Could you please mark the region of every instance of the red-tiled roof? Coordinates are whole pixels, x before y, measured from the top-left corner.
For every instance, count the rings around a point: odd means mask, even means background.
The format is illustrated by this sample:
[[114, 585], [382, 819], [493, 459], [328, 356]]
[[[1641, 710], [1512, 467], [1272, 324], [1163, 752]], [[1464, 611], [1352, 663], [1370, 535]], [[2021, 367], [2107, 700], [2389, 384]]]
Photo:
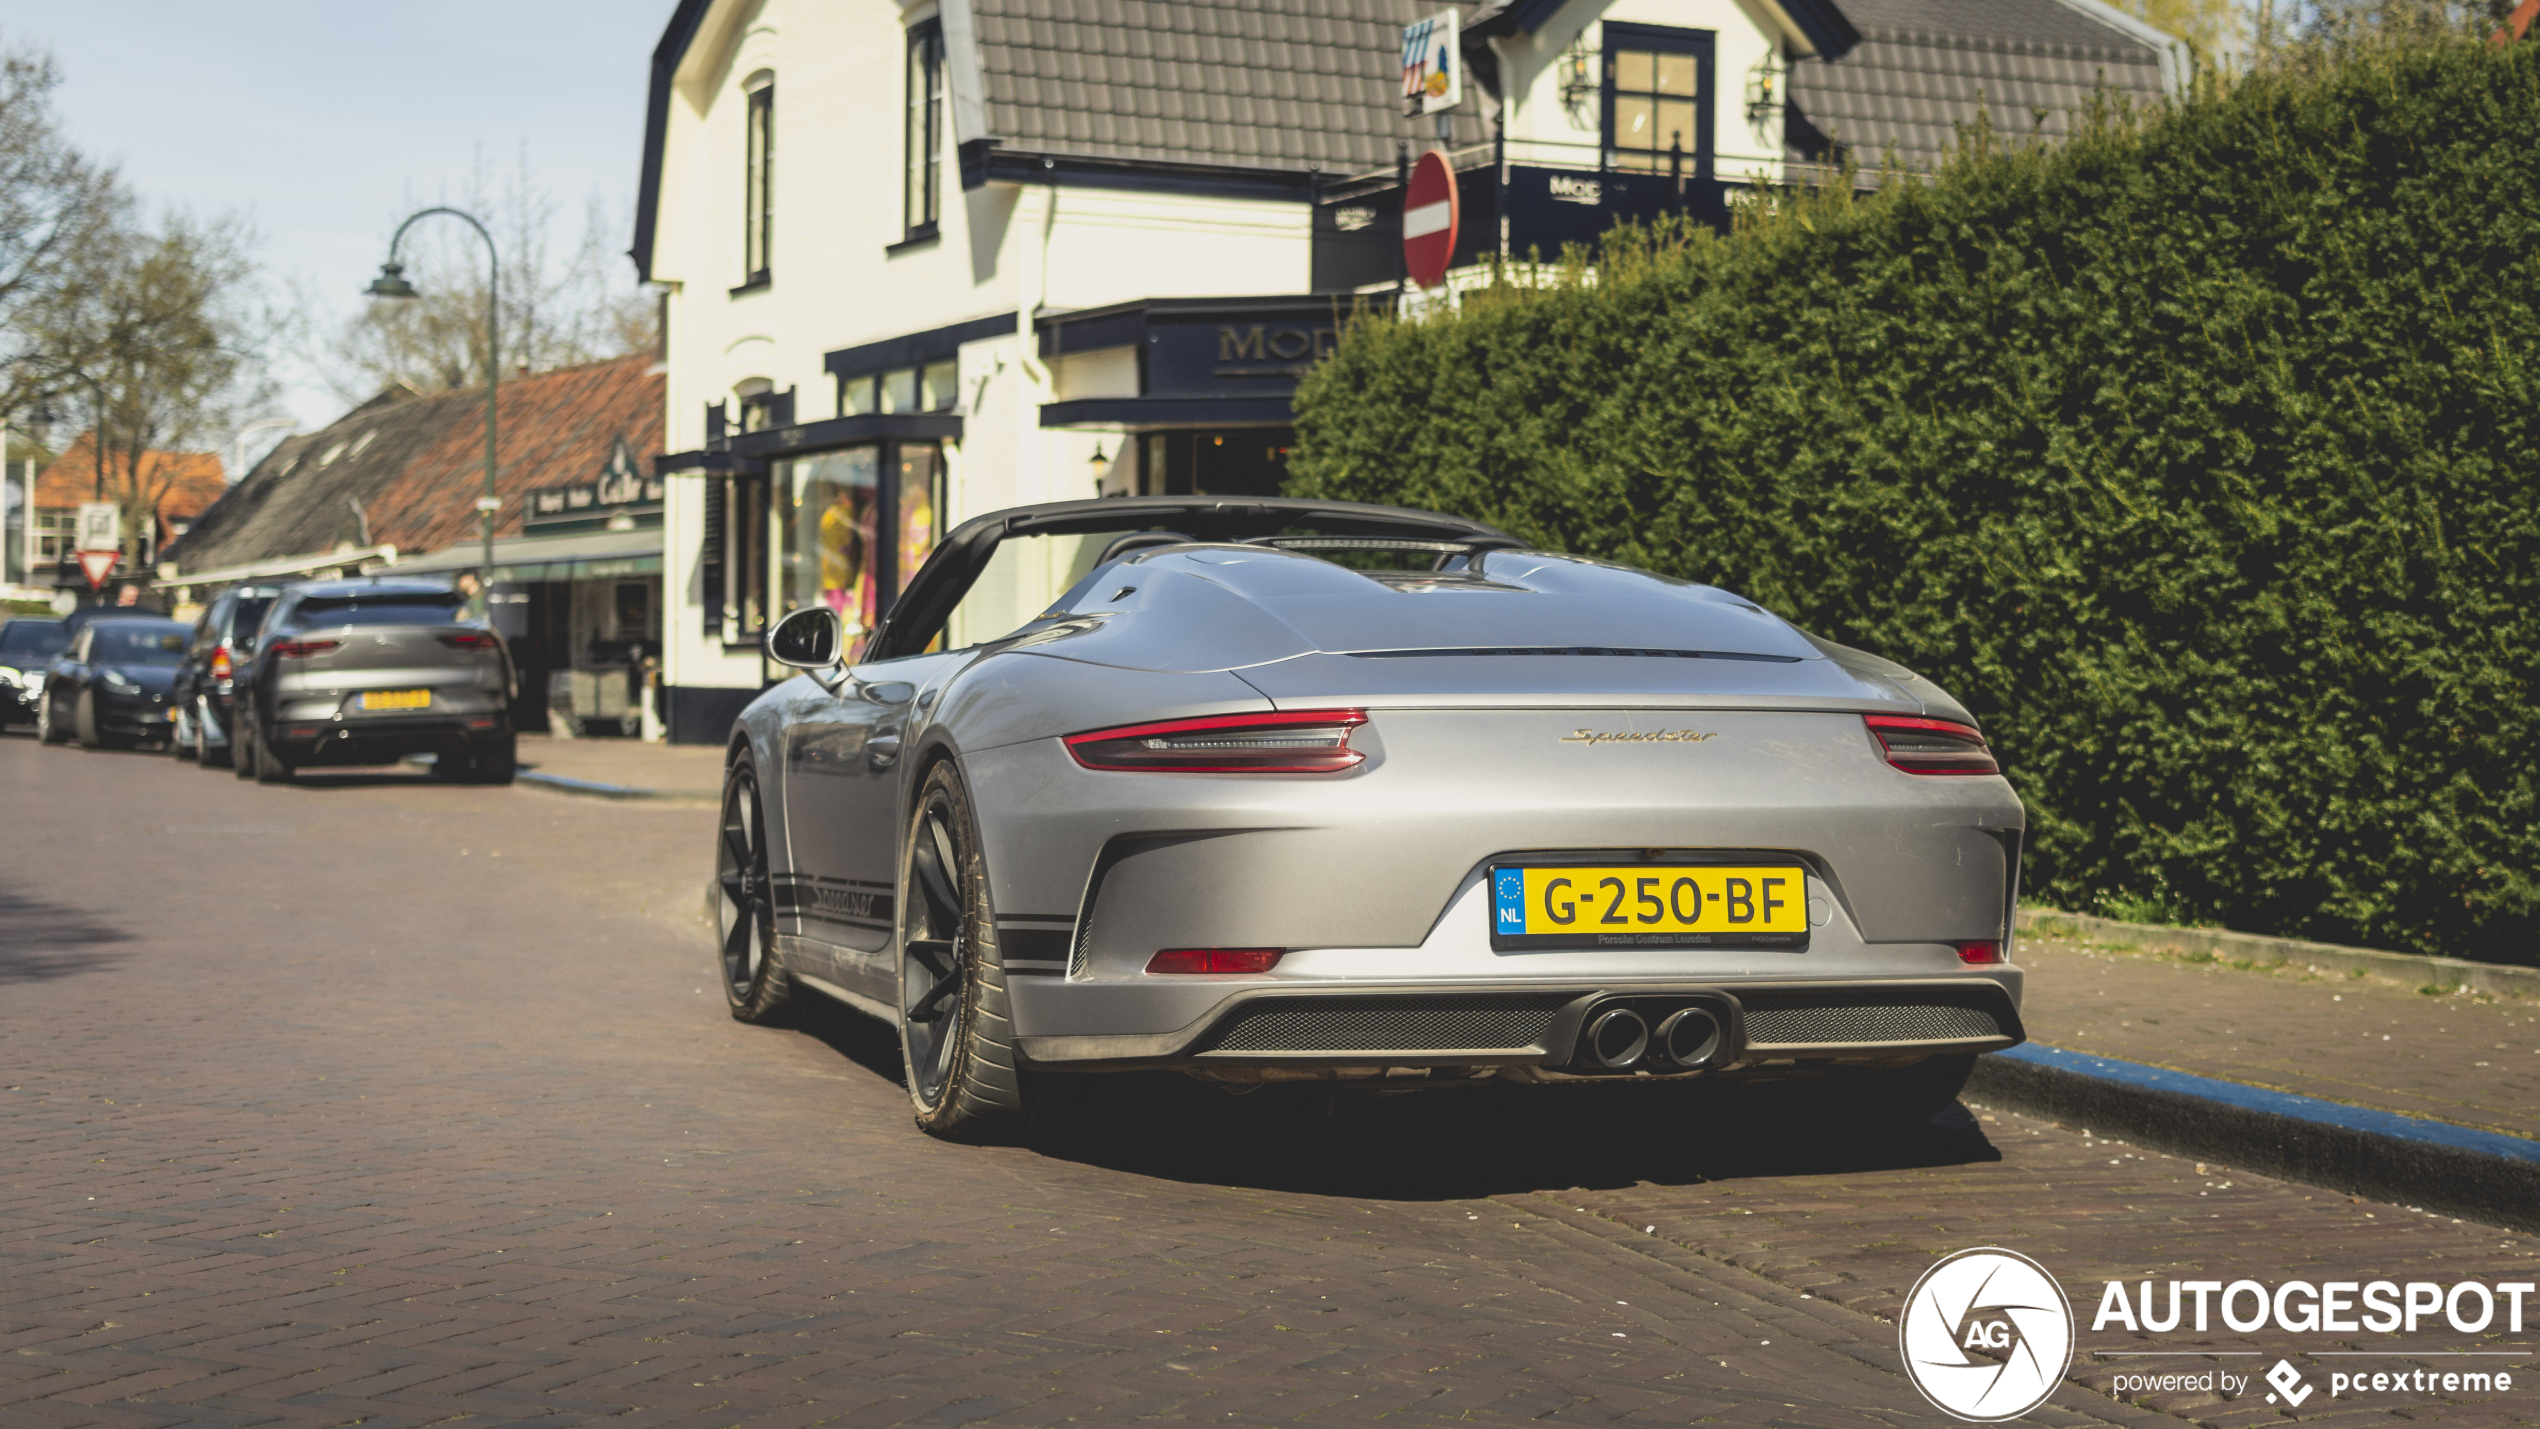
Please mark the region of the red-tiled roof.
[[[150, 451], [141, 458], [141, 481], [145, 492], [167, 482], [167, 489], [159, 500], [157, 514], [163, 520], [189, 520], [210, 507], [226, 490], [223, 464], [217, 454]], [[83, 432], [71, 446], [38, 474], [35, 505], [39, 508], [68, 508], [97, 499], [98, 462], [93, 434]], [[121, 471], [111, 470], [106, 475], [106, 500], [116, 500], [123, 489]]]
[[[646, 355], [538, 374], [502, 382], [498, 394], [497, 536], [518, 535], [524, 530], [525, 493], [532, 488], [595, 480], [621, 439], [645, 467], [661, 447], [665, 382]], [[371, 538], [409, 553], [435, 550], [479, 533], [474, 503], [483, 491], [484, 447], [482, 392], [472, 394], [464, 413], [409, 462], [400, 476], [371, 503]]]
[[[184, 570], [195, 572], [388, 543], [406, 554], [429, 552], [477, 534], [476, 500], [482, 492], [484, 393], [475, 389], [421, 396], [393, 388], [322, 430], [281, 442], [166, 554]], [[621, 436], [644, 468], [661, 449], [664, 385], [650, 354], [507, 379], [499, 386], [498, 535], [522, 532], [526, 490], [596, 480]]]

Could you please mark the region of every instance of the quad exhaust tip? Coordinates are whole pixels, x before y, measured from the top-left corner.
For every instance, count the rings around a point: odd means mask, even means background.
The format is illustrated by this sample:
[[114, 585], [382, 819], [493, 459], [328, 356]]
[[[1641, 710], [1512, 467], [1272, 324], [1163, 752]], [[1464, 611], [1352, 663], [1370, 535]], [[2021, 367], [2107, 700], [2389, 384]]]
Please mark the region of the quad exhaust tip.
[[1624, 1071], [1649, 1063], [1654, 1071], [1680, 1071], [1700, 1068], [1716, 1058], [1725, 1039], [1721, 1022], [1713, 1012], [1701, 1006], [1684, 1006], [1668, 1012], [1653, 1031], [1644, 1015], [1627, 1005], [1602, 1009], [1589, 1020], [1582, 1039], [1582, 1060], [1607, 1070]]
[[1586, 1040], [1589, 1057], [1599, 1065], [1616, 1071], [1636, 1066], [1650, 1046], [1650, 1029], [1644, 1018], [1630, 1007], [1609, 1008], [1598, 1014], [1589, 1025]]
[[1710, 1061], [1720, 1049], [1723, 1034], [1720, 1023], [1710, 1011], [1700, 1007], [1685, 1007], [1671, 1014], [1660, 1023], [1654, 1036], [1659, 1058], [1681, 1068], [1696, 1068]]

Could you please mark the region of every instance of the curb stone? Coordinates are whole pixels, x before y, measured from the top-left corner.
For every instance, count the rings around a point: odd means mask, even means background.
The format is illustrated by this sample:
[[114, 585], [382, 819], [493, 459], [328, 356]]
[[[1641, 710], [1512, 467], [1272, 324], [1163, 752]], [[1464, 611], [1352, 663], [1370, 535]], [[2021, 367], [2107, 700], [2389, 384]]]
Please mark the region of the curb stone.
[[2016, 924], [2022, 934], [2078, 937], [2205, 953], [2234, 960], [2307, 966], [2326, 971], [2359, 972], [2423, 986], [2461, 987], [2494, 995], [2540, 999], [2540, 969], [2436, 956], [2349, 947], [2220, 930], [2143, 925], [2046, 909], [2022, 908]]
[[2031, 1043], [1980, 1057], [1965, 1091], [1969, 1099], [2098, 1131], [2162, 1152], [2216, 1161], [2244, 1170], [2526, 1232], [2540, 1232], [2540, 1142], [2259, 1088]]

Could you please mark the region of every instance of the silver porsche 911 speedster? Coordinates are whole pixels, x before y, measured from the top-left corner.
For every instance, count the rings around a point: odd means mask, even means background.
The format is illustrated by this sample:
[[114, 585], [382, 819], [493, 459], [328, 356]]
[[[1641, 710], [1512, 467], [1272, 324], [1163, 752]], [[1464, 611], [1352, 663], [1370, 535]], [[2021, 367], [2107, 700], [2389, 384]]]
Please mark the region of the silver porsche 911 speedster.
[[853, 642], [827, 607], [794, 610], [769, 633], [768, 654], [804, 673], [763, 693], [735, 727], [718, 841], [721, 966], [735, 1016], [773, 1021], [808, 988], [898, 1025], [918, 1124], [942, 1136], [987, 1136], [1056, 1090], [1099, 1096], [1086, 1074], [1161, 1068], [1228, 1084], [1324, 1079], [1399, 1088], [1493, 1078], [1588, 1085], [1704, 1077], [1786, 1081], [1847, 1112], [1928, 1116], [1955, 1096], [1976, 1054], [2020, 1042], [2021, 974], [2009, 959], [2024, 811], [1968, 711], [1908, 669], [1811, 636], [1727, 590], [1539, 550], [1485, 525], [1423, 511], [1309, 500], [1142, 496], [1024, 507], [978, 518], [948, 534], [868, 639]]

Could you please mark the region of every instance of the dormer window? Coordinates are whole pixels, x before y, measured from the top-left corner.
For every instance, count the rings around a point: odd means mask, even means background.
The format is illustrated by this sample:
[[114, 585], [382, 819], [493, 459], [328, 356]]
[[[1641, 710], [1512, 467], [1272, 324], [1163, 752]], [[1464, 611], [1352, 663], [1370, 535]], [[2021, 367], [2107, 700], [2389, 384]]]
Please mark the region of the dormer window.
[[773, 112], [774, 83], [772, 75], [762, 75], [748, 92], [745, 112], [743, 288], [759, 287], [772, 281]]
[[1603, 25], [1605, 93], [1604, 143], [1609, 167], [1622, 170], [1707, 178], [1713, 149], [1713, 32], [1608, 22]]
[[934, 237], [938, 233], [941, 199], [940, 157], [943, 144], [943, 100], [944, 74], [942, 33], [939, 23], [930, 19], [908, 30], [904, 146], [904, 242]]

